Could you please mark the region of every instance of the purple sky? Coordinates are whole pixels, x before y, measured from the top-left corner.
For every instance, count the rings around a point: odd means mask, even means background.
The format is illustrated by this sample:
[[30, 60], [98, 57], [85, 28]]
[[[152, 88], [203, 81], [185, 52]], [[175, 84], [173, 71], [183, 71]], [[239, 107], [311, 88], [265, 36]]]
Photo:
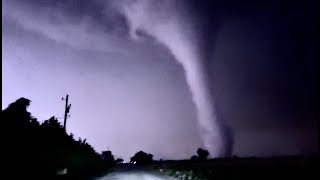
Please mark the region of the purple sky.
[[[2, 109], [22, 96], [32, 101], [29, 110], [40, 122], [54, 115], [62, 122], [64, 103], [60, 98], [68, 93], [72, 104], [71, 117], [68, 121], [67, 131], [85, 139], [99, 152], [110, 148], [115, 155], [127, 159], [140, 150], [154, 154], [155, 158], [174, 159], [188, 158], [195, 154], [198, 147], [202, 147], [202, 142], [198, 131], [195, 110], [182, 68], [175, 60], [168, 49], [152, 38], [145, 36], [136, 41], [129, 37], [126, 21], [107, 2], [102, 7], [99, 0], [89, 1], [19, 0], [3, 0], [2, 15]], [[234, 136], [234, 154], [241, 156], [264, 156], [290, 154], [306, 154], [318, 151], [317, 138], [318, 133], [315, 114], [315, 46], [314, 11], [311, 1], [292, 3], [290, 7], [280, 2], [259, 3], [247, 0], [242, 3], [206, 3], [196, 5], [200, 13], [189, 13], [190, 16], [208, 21], [208, 30], [204, 34], [208, 37], [215, 36], [215, 42], [204, 42], [212, 45], [211, 49], [205, 50], [212, 54], [212, 61], [207, 65], [210, 69], [210, 81], [212, 85], [212, 93], [216, 103], [218, 116], [231, 126]], [[218, 17], [220, 26], [214, 26], [210, 16]], [[216, 27], [214, 34], [209, 30]]]

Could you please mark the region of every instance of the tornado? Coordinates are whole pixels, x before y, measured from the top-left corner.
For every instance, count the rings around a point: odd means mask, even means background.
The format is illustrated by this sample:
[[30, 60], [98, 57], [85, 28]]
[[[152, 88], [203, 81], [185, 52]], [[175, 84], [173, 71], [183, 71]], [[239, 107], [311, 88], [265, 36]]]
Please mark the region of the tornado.
[[208, 55], [204, 49], [208, 48], [203, 46], [203, 33], [196, 18], [192, 16], [192, 13], [186, 4], [186, 1], [168, 0], [120, 0], [114, 1], [119, 12], [126, 18], [130, 35], [134, 39], [139, 39], [139, 34], [144, 33], [152, 37], [166, 47], [167, 47], [178, 63], [182, 65], [187, 83], [189, 87], [196, 110], [199, 129], [205, 148], [209, 151], [211, 157], [223, 157], [228, 155], [228, 149], [224, 135], [222, 123], [217, 119], [213, 99], [211, 96], [208, 80], [208, 71], [205, 65], [208, 61]]

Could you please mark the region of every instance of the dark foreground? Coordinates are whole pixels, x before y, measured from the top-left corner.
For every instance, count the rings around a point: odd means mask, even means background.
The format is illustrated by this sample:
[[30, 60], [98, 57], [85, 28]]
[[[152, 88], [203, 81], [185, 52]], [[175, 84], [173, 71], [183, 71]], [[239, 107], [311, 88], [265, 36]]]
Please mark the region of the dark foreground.
[[[167, 177], [173, 177], [179, 179], [239, 179], [240, 178], [251, 179], [319, 179], [319, 174], [317, 171], [318, 161], [318, 157], [282, 157], [278, 158], [268, 158], [264, 159], [256, 158], [243, 158], [221, 159], [209, 160], [201, 162], [196, 162], [188, 160], [178, 161], [157, 161], [147, 165], [143, 165], [123, 164], [119, 165], [103, 175], [97, 177], [85, 178], [88, 179], [114, 179], [113, 176], [108, 176], [108, 174], [117, 174], [117, 179], [132, 180], [139, 179], [143, 180], [143, 177], [150, 180], [155, 179], [170, 179]], [[72, 176], [61, 176], [56, 179], [83, 179], [82, 177]], [[158, 174], [159, 176], [154, 176], [151, 174]]]
[[[236, 179], [240, 178], [261, 179], [314, 179], [319, 176], [317, 171], [318, 161], [318, 157], [281, 157], [277, 158], [267, 158], [263, 159], [259, 158], [242, 158], [222, 159], [210, 160], [203, 162], [179, 161], [175, 161], [159, 162], [157, 166], [163, 169], [170, 169], [174, 171], [172, 173], [176, 171], [195, 174], [199, 177], [203, 179]], [[178, 174], [178, 176], [182, 176]]]

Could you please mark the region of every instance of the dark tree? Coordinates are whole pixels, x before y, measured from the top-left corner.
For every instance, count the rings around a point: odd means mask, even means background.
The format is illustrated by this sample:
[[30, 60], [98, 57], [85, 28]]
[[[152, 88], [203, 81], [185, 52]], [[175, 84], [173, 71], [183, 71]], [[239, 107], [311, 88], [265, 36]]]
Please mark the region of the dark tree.
[[124, 161], [124, 160], [120, 158], [117, 158], [116, 161], [117, 164], [125, 162]]
[[207, 160], [208, 156], [209, 156], [209, 152], [206, 150], [199, 148], [197, 151], [198, 156], [199, 160]]
[[[1, 132], [10, 132], [7, 134], [3, 134], [2, 143], [2, 147], [4, 158], [8, 160], [8, 166], [14, 171], [17, 169], [21, 169], [20, 173], [28, 173], [32, 166], [36, 168], [40, 167], [40, 158], [34, 158], [39, 151], [39, 138], [38, 134], [39, 128], [39, 124], [36, 119], [27, 111], [28, 105], [29, 107], [31, 101], [25, 98], [21, 98], [10, 104], [7, 108], [2, 111], [1, 120], [2, 125]], [[31, 167], [29, 162], [33, 163]], [[9, 166], [12, 165], [12, 167]]]
[[152, 154], [148, 154], [142, 151], [138, 151], [140, 152], [137, 152], [134, 156], [130, 158], [130, 163], [139, 164], [147, 164], [152, 162], [153, 160], [153, 156]]
[[56, 176], [57, 171], [66, 168], [68, 169], [68, 174], [77, 175], [81, 177], [88, 176], [100, 170], [101, 158], [91, 146], [84, 140], [75, 141], [72, 134], [68, 135], [55, 117], [52, 117], [40, 124], [27, 110], [28, 107], [31, 101], [25, 98], [20, 98], [2, 111], [2, 128], [2, 132], [7, 128], [9, 133], [4, 135], [2, 140], [3, 159], [8, 160], [6, 164], [10, 170], [9, 174], [13, 174], [17, 172], [21, 173], [28, 179], [50, 179], [50, 176]]
[[190, 160], [193, 161], [203, 161], [207, 160], [208, 156], [209, 156], [209, 152], [208, 151], [201, 148], [200, 147], [197, 151], [198, 156], [195, 156], [197, 155], [192, 156]]
[[117, 163], [116, 162], [114, 158], [114, 156], [113, 156], [111, 151], [103, 151], [101, 154], [102, 159], [104, 164], [109, 167], [113, 166]]
[[193, 155], [190, 160], [193, 161], [197, 161], [198, 160], [198, 156], [194, 155]]

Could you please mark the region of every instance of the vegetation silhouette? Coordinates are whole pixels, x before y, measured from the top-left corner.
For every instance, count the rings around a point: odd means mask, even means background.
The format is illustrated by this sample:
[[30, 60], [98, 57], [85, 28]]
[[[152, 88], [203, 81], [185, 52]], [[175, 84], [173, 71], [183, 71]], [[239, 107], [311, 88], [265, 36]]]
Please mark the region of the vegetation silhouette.
[[[31, 102], [29, 99], [21, 98], [9, 105], [6, 109], [2, 110], [2, 124], [1, 129], [3, 133], [2, 140], [2, 159], [8, 162], [4, 164], [8, 170], [3, 172], [3, 176], [8, 176], [12, 179], [17, 179], [17, 174], [22, 174], [24, 178], [29, 179], [89, 179], [95, 176], [99, 176], [113, 170], [114, 167], [127, 167], [132, 168], [132, 166], [127, 164], [123, 164], [123, 159], [115, 159], [111, 151], [104, 151], [100, 154], [96, 152], [92, 146], [80, 138], [76, 141], [72, 133], [67, 134], [64, 128], [54, 116], [41, 123], [26, 110]], [[274, 179], [278, 173], [285, 177], [298, 177], [301, 179], [310, 179], [317, 172], [319, 154], [311, 156], [300, 156], [273, 158], [242, 158], [237, 156], [221, 159], [208, 159], [209, 154], [207, 150], [199, 148], [196, 155], [192, 156], [190, 160], [165, 160], [153, 161], [153, 155], [140, 151], [130, 158], [131, 163], [139, 165], [145, 165], [159, 170], [161, 173], [168, 174], [185, 178], [186, 174], [189, 177], [196, 175], [204, 179], [221, 179], [225, 178], [230, 179], [234, 177], [258, 177], [251, 172], [256, 172], [272, 179]]]
[[109, 151], [102, 151], [101, 156], [104, 166], [110, 168], [116, 165], [116, 162], [113, 155], [112, 156], [112, 152], [108, 150]]
[[201, 148], [200, 147], [197, 151], [198, 156], [194, 155], [192, 156], [190, 160], [193, 161], [206, 161], [208, 159], [209, 153], [208, 151]]
[[117, 158], [116, 161], [117, 164], [122, 163], [124, 163], [124, 160], [121, 158]]
[[58, 121], [54, 116], [40, 124], [27, 110], [27, 109], [31, 102], [30, 100], [22, 97], [11, 104], [2, 111], [2, 126], [10, 130], [4, 139], [5, 146], [5, 157], [8, 161], [9, 173], [14, 174], [17, 172], [25, 174], [25, 177], [38, 177], [46, 178], [49, 176], [56, 176], [57, 172], [62, 169], [66, 169], [68, 176], [72, 176], [87, 177], [101, 173], [115, 164], [111, 151], [109, 151], [112, 157], [108, 159], [104, 159], [105, 156], [98, 154], [91, 145], [86, 142], [86, 139], [82, 140], [81, 139], [75, 140], [72, 133], [69, 136]]
[[138, 151], [140, 152], [137, 152], [134, 156], [130, 158], [130, 163], [142, 165], [143, 164], [148, 164], [153, 162], [153, 156], [152, 154], [148, 154], [142, 151]]

